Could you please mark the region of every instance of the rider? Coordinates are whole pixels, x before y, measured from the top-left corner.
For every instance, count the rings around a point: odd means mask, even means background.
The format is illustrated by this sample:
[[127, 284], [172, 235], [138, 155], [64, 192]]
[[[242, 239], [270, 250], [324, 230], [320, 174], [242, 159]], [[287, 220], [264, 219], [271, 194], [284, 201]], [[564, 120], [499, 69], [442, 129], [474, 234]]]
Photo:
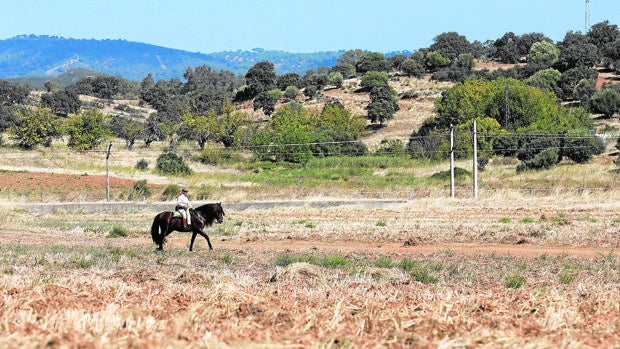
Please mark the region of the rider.
[[185, 230], [187, 230], [189, 225], [191, 225], [191, 216], [188, 210], [194, 206], [189, 202], [188, 193], [188, 189], [182, 189], [182, 193], [178, 196], [176, 209], [180, 212], [183, 218], [183, 225]]

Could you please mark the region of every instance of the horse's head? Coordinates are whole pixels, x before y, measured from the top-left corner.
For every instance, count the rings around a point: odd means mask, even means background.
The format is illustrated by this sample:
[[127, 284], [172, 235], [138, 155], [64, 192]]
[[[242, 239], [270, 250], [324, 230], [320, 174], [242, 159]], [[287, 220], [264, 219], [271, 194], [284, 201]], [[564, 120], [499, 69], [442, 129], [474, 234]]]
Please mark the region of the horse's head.
[[215, 211], [215, 218], [218, 224], [220, 224], [222, 223], [224, 219], [225, 213], [221, 204], [221, 202], [215, 204], [214, 213]]
[[211, 225], [214, 221], [220, 224], [223, 222], [225, 214], [222, 206], [220, 201], [220, 203], [205, 204], [195, 209], [195, 210], [203, 219], [206, 225]]

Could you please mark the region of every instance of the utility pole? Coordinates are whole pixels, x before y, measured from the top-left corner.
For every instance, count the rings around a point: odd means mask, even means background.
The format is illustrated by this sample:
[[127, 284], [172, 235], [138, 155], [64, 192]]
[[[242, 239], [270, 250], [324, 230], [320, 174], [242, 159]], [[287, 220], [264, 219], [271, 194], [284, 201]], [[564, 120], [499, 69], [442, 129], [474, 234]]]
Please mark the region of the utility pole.
[[476, 121], [474, 118], [473, 125], [473, 184], [474, 198], [478, 198], [478, 170], [477, 137], [477, 130]]
[[509, 108], [509, 86], [504, 86], [505, 90], [505, 111], [504, 115], [505, 119], [505, 124], [504, 126], [507, 130], [508, 128], [508, 122], [510, 113]]
[[112, 142], [110, 142], [107, 149], [106, 158], [106, 178], [107, 196], [107, 200], [109, 203], [110, 199], [110, 188], [109, 169], [109, 162], [110, 152], [112, 144]]
[[586, 0], [586, 4], [585, 23], [585, 30], [584, 35], [585, 33], [586, 35], [590, 28], [590, 0]]
[[454, 173], [454, 127], [451, 123], [450, 128], [450, 192], [451, 198], [455, 198], [455, 194]]

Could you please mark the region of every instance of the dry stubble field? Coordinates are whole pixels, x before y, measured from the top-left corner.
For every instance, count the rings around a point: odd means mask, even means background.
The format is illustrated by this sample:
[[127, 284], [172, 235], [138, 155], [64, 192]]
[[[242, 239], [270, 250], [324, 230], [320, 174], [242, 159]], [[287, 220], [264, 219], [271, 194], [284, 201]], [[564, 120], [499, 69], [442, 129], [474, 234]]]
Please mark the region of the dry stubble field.
[[[30, 217], [26, 211], [5, 209], [0, 224], [1, 259], [0, 304], [0, 347], [13, 348], [333, 348], [341, 347], [490, 348], [617, 348], [620, 341], [620, 267], [617, 253], [620, 223], [617, 200], [609, 195], [542, 198], [502, 197], [477, 200], [419, 200], [372, 210], [354, 206], [227, 211], [225, 223], [208, 228], [215, 250], [209, 253], [205, 239], [197, 240], [195, 252], [188, 252], [189, 234], [173, 232], [164, 252], [156, 252], [147, 232], [155, 212], [136, 212], [119, 215], [87, 212], [42, 214]], [[124, 226], [131, 234], [113, 239], [108, 234], [112, 225]]]

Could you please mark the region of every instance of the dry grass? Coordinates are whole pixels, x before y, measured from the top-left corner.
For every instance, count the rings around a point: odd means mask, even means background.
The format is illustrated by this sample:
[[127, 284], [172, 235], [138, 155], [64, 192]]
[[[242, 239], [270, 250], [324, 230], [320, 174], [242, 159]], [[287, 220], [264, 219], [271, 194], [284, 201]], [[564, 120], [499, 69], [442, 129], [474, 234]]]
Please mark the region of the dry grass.
[[[208, 229], [216, 250], [209, 254], [205, 240], [196, 241], [197, 252], [187, 252], [188, 234], [172, 234], [164, 252], [156, 253], [146, 231], [154, 212], [139, 212], [116, 215], [83, 213], [30, 215], [16, 210], [0, 219], [0, 295], [0, 346], [8, 348], [60, 347], [73, 348], [184, 348], [469, 347], [548, 347], [567, 348], [612, 347], [619, 342], [620, 266], [617, 258], [619, 217], [615, 197], [583, 197], [565, 205], [551, 199], [425, 200], [373, 210], [356, 207], [227, 211], [225, 224]], [[129, 238], [106, 239], [111, 224], [127, 227]], [[287, 254], [306, 262], [283, 265], [275, 261]], [[335, 264], [317, 263], [331, 257], [346, 263]], [[507, 282], [514, 279], [524, 281], [519, 287]]]

